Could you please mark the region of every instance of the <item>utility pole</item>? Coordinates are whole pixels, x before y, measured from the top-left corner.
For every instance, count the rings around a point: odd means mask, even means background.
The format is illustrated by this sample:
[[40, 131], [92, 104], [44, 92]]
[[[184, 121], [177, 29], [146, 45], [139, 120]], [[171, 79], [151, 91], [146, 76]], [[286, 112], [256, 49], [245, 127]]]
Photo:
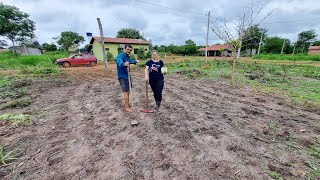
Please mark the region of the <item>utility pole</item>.
[[263, 34], [262, 32], [260, 39], [258, 51], [257, 55], [261, 54], [260, 53], [261, 46], [262, 42]]
[[284, 47], [286, 40], [285, 38], [284, 40], [281, 52], [282, 55], [283, 53]]
[[207, 28], [206, 43], [205, 58], [206, 62], [207, 61], [208, 51], [208, 42], [209, 30], [210, 16], [210, 10], [208, 13], [208, 21]]
[[100, 38], [102, 49], [103, 56], [103, 60], [105, 67], [106, 72], [108, 69], [108, 64], [107, 62], [105, 49], [104, 42], [104, 38], [102, 26], [100, 19], [101, 18], [97, 18], [98, 24], [100, 31]]

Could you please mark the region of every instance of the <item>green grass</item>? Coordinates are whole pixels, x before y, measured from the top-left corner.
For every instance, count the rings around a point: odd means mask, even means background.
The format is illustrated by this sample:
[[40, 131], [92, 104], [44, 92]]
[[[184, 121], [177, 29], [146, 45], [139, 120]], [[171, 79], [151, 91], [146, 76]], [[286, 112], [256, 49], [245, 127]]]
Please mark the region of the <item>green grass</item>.
[[14, 158], [13, 153], [13, 151], [5, 152], [2, 146], [0, 144], [0, 165], [4, 165], [11, 161], [11, 160], [15, 160], [17, 158]]
[[253, 56], [253, 59], [273, 60], [281, 60], [298, 61], [320, 61], [320, 55], [314, 55], [300, 54], [290, 55], [272, 54], [262, 54], [264, 55], [259, 55]]
[[271, 171], [269, 174], [273, 179], [278, 180], [282, 180], [283, 178], [275, 171]]
[[11, 123], [12, 125], [16, 126], [22, 124], [29, 124], [30, 122], [31, 115], [30, 117], [30, 115], [22, 114], [17, 114], [8, 113], [0, 115], [0, 121], [7, 121]]
[[56, 54], [52, 53], [50, 54], [36, 55], [14, 55], [14, 54], [10, 52], [6, 52], [4, 53], [0, 53], [0, 70], [22, 70], [22, 73], [33, 74], [54, 74], [59, 73], [59, 69], [57, 65], [55, 63], [56, 59], [62, 58], [64, 57], [68, 57], [69, 55], [64, 53], [60, 54]]
[[[32, 102], [31, 98], [27, 96], [30, 94], [29, 93], [28, 89], [23, 85], [23, 81], [25, 81], [25, 79], [20, 77], [15, 77], [4, 76], [0, 77], [0, 110], [8, 108], [23, 107], [29, 106]], [[18, 85], [21, 84], [22, 82], [22, 85]]]
[[311, 146], [310, 150], [310, 154], [318, 159], [320, 159], [320, 147], [312, 146]]
[[[235, 81], [240, 85], [249, 85], [258, 89], [259, 91], [276, 93], [281, 94], [285, 94], [291, 97], [294, 102], [301, 104], [307, 103], [310, 104], [320, 105], [320, 67], [318, 67], [307, 65], [283, 65], [263, 64], [253, 63], [239, 62], [236, 64]], [[173, 73], [173, 74], [177, 73], [193, 79], [197, 78], [198, 79], [229, 79], [231, 71], [231, 62], [216, 60], [206, 62], [203, 60], [186, 60], [185, 61], [168, 63], [166, 65], [168, 68], [168, 74]]]

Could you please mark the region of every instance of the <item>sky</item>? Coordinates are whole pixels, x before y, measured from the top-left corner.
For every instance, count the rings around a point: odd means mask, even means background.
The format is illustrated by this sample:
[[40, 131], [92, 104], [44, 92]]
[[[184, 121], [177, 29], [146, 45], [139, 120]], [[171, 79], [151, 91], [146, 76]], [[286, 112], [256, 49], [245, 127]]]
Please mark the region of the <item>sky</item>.
[[[235, 0], [231, 1], [219, 0], [156, 0], [128, 0], [126, 1], [112, 0], [7, 0], [0, 0], [3, 4], [17, 6], [20, 10], [30, 14], [30, 19], [36, 23], [36, 28], [35, 35], [40, 44], [45, 43], [55, 43], [54, 37], [58, 37], [61, 32], [66, 31], [71, 31], [76, 32], [88, 39], [85, 32], [91, 32], [95, 36], [100, 36], [97, 20], [98, 16], [101, 20], [105, 37], [116, 37], [118, 31], [122, 28], [135, 28], [139, 30], [147, 40], [151, 39], [153, 45], [167, 45], [172, 44], [179, 45], [183, 45], [187, 39], [191, 39], [198, 45], [205, 45], [208, 19], [207, 15], [210, 10], [210, 27], [213, 27], [212, 23], [216, 23], [216, 18], [223, 18], [227, 20], [228, 24], [233, 24], [238, 21], [239, 17], [248, 11], [248, 9], [256, 0]], [[320, 39], [320, 0], [274, 0], [266, 6], [257, 18], [257, 22], [261, 20], [267, 13], [271, 12], [273, 13], [262, 22], [261, 27], [268, 29], [267, 36], [277, 36], [290, 39], [292, 42], [296, 41], [299, 33], [307, 30], [314, 29], [319, 36], [316, 38]], [[210, 29], [209, 34], [209, 45], [222, 42]]]

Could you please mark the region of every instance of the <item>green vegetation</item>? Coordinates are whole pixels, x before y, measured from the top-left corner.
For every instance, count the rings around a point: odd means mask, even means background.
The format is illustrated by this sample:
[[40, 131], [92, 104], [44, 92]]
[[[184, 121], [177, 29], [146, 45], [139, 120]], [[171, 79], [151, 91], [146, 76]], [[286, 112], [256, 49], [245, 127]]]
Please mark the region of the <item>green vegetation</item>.
[[55, 63], [56, 59], [62, 58], [64, 57], [68, 57], [68, 54], [53, 54], [55, 53], [40, 55], [30, 55], [26, 56], [20, 55], [14, 55], [14, 54], [10, 52], [5, 52], [7, 53], [0, 53], [0, 70], [22, 70], [22, 73], [45, 74], [54, 74], [59, 73], [59, 69]]
[[22, 124], [29, 124], [30, 122], [30, 120], [31, 116], [29, 115], [22, 114], [18, 114], [6, 113], [8, 114], [4, 114], [0, 115], [0, 121], [7, 121], [11, 123], [12, 125], [16, 126]]
[[[285, 94], [292, 97], [294, 101], [302, 104], [305, 103], [320, 105], [320, 67], [317, 67], [305, 65], [280, 65], [262, 64], [252, 63], [238, 62], [236, 72], [236, 82], [240, 85], [250, 85], [261, 91]], [[189, 61], [191, 60], [180, 61], [182, 62], [167, 63], [169, 73], [176, 73], [192, 78], [198, 78], [229, 79], [230, 73], [231, 62], [215, 60], [207, 62], [200, 60]]]
[[13, 153], [13, 151], [10, 151], [6, 153], [1, 145], [0, 146], [0, 165], [4, 165], [8, 163], [9, 161], [14, 160], [17, 158], [14, 158]]
[[5, 109], [11, 107], [24, 107], [30, 105], [32, 101], [31, 100], [29, 96], [28, 98], [28, 91], [24, 84], [22, 80], [17, 77], [13, 77], [3, 76], [4, 77], [0, 77], [0, 110]]
[[282, 60], [299, 61], [320, 61], [320, 55], [312, 55], [300, 54], [290, 55], [272, 54], [262, 54], [264, 55], [259, 55], [253, 56], [253, 59], [273, 60]]
[[283, 178], [275, 171], [271, 171], [269, 174], [273, 179], [278, 180], [282, 180]]

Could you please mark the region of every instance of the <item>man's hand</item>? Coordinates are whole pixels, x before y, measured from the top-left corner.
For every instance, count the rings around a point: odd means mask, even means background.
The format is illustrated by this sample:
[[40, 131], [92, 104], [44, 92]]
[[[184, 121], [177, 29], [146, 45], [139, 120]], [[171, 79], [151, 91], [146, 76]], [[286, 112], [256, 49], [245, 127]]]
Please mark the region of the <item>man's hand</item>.
[[137, 58], [136, 60], [138, 64], [140, 62]]
[[125, 62], [124, 65], [125, 66], [130, 66], [130, 63], [129, 62]]

